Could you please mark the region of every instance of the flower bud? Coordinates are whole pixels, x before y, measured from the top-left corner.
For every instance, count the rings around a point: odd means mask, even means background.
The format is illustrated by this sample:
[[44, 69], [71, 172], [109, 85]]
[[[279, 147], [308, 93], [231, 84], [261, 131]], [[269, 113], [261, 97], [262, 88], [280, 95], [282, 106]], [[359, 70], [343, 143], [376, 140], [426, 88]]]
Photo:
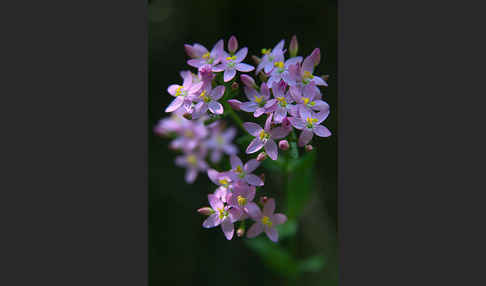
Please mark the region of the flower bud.
[[289, 49], [290, 57], [295, 57], [297, 55], [298, 49], [298, 43], [296, 35], [293, 35], [290, 42]]
[[236, 233], [238, 237], [242, 237], [243, 236], [245, 232], [244, 228], [239, 228]]
[[197, 212], [203, 215], [210, 215], [215, 212], [209, 207], [203, 207], [201, 208], [200, 208], [196, 211], [199, 211]]
[[256, 88], [257, 86], [253, 78], [252, 77], [245, 74], [241, 74], [240, 77], [240, 78], [244, 85], [248, 87], [249, 88]]
[[289, 142], [286, 140], [283, 140], [279, 141], [278, 147], [282, 150], [285, 151], [289, 149]]
[[259, 176], [260, 178], [264, 183], [265, 179], [265, 174], [263, 173]]
[[322, 75], [321, 78], [325, 81], [327, 81], [329, 79], [330, 75]]
[[239, 87], [239, 85], [236, 81], [232, 83], [231, 88], [233, 91], [238, 89]]
[[309, 144], [307, 145], [305, 145], [305, 151], [308, 152], [312, 151], [313, 150], [313, 146]]
[[264, 152], [260, 152], [262, 153], [259, 153], [256, 159], [257, 161], [261, 162], [265, 160], [267, 156], [268, 155]]
[[184, 48], [187, 55], [191, 58], [195, 58], [197, 57], [194, 47], [190, 45], [186, 44], [184, 44]]
[[261, 61], [261, 59], [254, 55], [251, 56], [251, 57], [254, 62], [258, 65]]
[[240, 110], [240, 107], [242, 103], [241, 101], [235, 99], [231, 99], [226, 101], [228, 102], [228, 103], [232, 108], [233, 109], [237, 111]]
[[233, 34], [233, 36], [231, 36], [228, 42], [228, 48], [229, 52], [233, 54], [238, 48], [238, 43], [236, 38]]
[[267, 196], [262, 196], [264, 197], [260, 197], [259, 203], [263, 205], [267, 202], [268, 198]]
[[312, 61], [314, 65], [315, 66], [316, 66], [320, 63], [321, 57], [320, 50], [321, 49], [317, 48], [313, 50], [310, 56]]

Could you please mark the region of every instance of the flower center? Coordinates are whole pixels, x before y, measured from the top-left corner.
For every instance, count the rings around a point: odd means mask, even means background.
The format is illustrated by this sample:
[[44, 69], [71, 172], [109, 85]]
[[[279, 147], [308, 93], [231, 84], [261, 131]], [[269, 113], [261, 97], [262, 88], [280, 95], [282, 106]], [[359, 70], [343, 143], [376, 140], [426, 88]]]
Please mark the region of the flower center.
[[280, 69], [283, 69], [284, 67], [284, 62], [280, 61], [277, 62], [276, 63], [275, 61], [274, 66]]
[[220, 184], [226, 187], [228, 186], [229, 182], [227, 179], [220, 179], [219, 182]]
[[229, 56], [231, 57], [227, 57], [226, 60], [228, 61], [232, 61], [236, 60], [236, 56]]
[[271, 53], [271, 49], [267, 49], [263, 48], [261, 51], [262, 54], [267, 55]]
[[178, 96], [185, 96], [185, 92], [184, 91], [183, 86], [179, 86], [176, 90], [175, 96], [177, 97]]
[[305, 102], [303, 103], [307, 105], [309, 103], [310, 99], [306, 97], [302, 97], [302, 101]]
[[259, 96], [254, 96], [254, 101], [261, 106], [263, 102], [263, 95]]
[[287, 105], [287, 103], [285, 97], [281, 96], [282, 97], [277, 97], [277, 101], [278, 101], [281, 107], [286, 107]]
[[272, 222], [271, 222], [269, 217], [267, 216], [263, 216], [261, 220], [261, 222], [265, 225], [269, 227], [272, 227]]
[[206, 91], [204, 90], [200, 95], [200, 96], [206, 103], [210, 101], [210, 98], [206, 95]]
[[305, 71], [302, 77], [302, 82], [305, 84], [309, 84], [307, 83], [311, 82], [309, 81], [315, 77], [308, 71]]
[[263, 130], [261, 130], [259, 134], [259, 139], [263, 141], [265, 141], [271, 136], [268, 133]]
[[197, 159], [195, 155], [190, 155], [188, 156], [187, 156], [186, 160], [188, 161], [186, 162], [193, 166], [197, 166]]
[[247, 201], [248, 200], [240, 195], [238, 195], [237, 200], [237, 202], [239, 206], [243, 206], [246, 205]]
[[240, 178], [244, 178], [245, 176], [245, 174], [241, 166], [242, 165], [240, 165], [236, 167], [235, 172]]
[[311, 101], [309, 105], [311, 106], [314, 106], [315, 104], [315, 102], [313, 101], [312, 102]]
[[226, 210], [222, 209], [218, 209], [219, 214], [219, 218], [222, 219], [228, 215], [228, 212]]
[[184, 133], [184, 136], [189, 138], [193, 138], [194, 137], [194, 133], [190, 130], [186, 130]]
[[210, 54], [211, 53], [207, 52], [206, 53], [202, 55], [202, 58], [207, 60], [208, 59], [210, 58]]
[[220, 135], [218, 135], [216, 141], [217, 139], [217, 143], [220, 145], [224, 145], [224, 140], [222, 136]]
[[307, 123], [307, 127], [309, 128], [313, 128], [313, 125], [319, 120], [316, 118], [307, 117], [306, 121]]

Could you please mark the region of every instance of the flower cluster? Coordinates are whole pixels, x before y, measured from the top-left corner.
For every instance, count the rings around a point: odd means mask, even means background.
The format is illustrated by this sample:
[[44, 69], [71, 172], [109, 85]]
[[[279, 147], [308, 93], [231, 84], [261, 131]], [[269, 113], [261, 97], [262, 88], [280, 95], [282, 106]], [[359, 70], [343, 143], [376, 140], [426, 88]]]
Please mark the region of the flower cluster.
[[[228, 241], [233, 238], [237, 222], [237, 236], [242, 236], [245, 232], [245, 222], [249, 219], [255, 221], [246, 233], [247, 237], [252, 238], [263, 232], [274, 242], [278, 242], [278, 233], [275, 227], [287, 221], [285, 214], [275, 213], [275, 199], [265, 197], [255, 200], [256, 194], [264, 185], [263, 173], [260, 177], [253, 173], [266, 157], [277, 161], [279, 154], [279, 149], [284, 151], [290, 149], [289, 140], [294, 142], [294, 148], [303, 147], [308, 151], [314, 148], [309, 144], [315, 134], [320, 137], [328, 137], [332, 133], [321, 123], [328, 117], [330, 110], [329, 106], [323, 99], [319, 86], [327, 86], [326, 77], [315, 76], [315, 67], [320, 63], [320, 50], [316, 49], [306, 57], [297, 56], [298, 44], [295, 35], [291, 40], [287, 59], [284, 39], [272, 49], [261, 49], [262, 57], [252, 56], [258, 67], [244, 63], [248, 53], [248, 47], [238, 49], [238, 40], [233, 35], [229, 40], [225, 51], [223, 40], [219, 40], [210, 51], [200, 44], [185, 45], [185, 50], [190, 59], [186, 63], [191, 67], [196, 68], [197, 72], [186, 70], [181, 72], [182, 84], [171, 84], [166, 91], [174, 98], [164, 111], [172, 115], [161, 120], [155, 128], [157, 134], [175, 137], [170, 144], [170, 148], [183, 152], [175, 160], [176, 165], [186, 168], [186, 182], [190, 183], [194, 182], [199, 172], [207, 173], [208, 177], [217, 187], [215, 191], [208, 195], [209, 206], [198, 209], [200, 213], [208, 216], [202, 227], [209, 228], [220, 226]], [[222, 119], [227, 115], [231, 116], [240, 127], [253, 138], [246, 147], [245, 153], [251, 156], [258, 152], [256, 158], [250, 159], [244, 164], [237, 155], [238, 150], [232, 142], [236, 135], [236, 129], [232, 127], [225, 129]], [[231, 170], [219, 171], [211, 165], [220, 161], [225, 153], [229, 158]], [[242, 111], [248, 120], [244, 123], [235, 111]], [[247, 99], [237, 98], [240, 88], [244, 93]], [[253, 71], [257, 74], [254, 78], [247, 73]], [[295, 132], [300, 132], [298, 139]], [[210, 162], [205, 159], [209, 155]]]

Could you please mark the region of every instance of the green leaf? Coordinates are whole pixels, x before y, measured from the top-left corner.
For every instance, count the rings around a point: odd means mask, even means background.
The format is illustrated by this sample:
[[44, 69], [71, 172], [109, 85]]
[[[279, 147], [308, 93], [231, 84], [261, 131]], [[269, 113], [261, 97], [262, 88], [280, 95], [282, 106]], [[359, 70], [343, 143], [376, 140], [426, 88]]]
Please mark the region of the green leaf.
[[322, 270], [325, 265], [325, 259], [323, 255], [315, 255], [300, 262], [298, 266], [299, 272], [317, 272], [321, 270]]
[[244, 147], [248, 146], [251, 141], [252, 141], [253, 137], [253, 136], [247, 134], [247, 135], [240, 136], [240, 137], [236, 139], [236, 143]]
[[315, 151], [307, 153], [299, 159], [290, 159], [288, 165], [287, 188], [287, 216], [291, 219], [296, 218], [307, 203], [313, 187], [314, 177], [314, 165], [316, 157]]
[[278, 231], [279, 235], [279, 240], [283, 240], [284, 239], [295, 235], [296, 234], [298, 225], [296, 220], [289, 220], [283, 224], [279, 225], [276, 227]]
[[299, 270], [299, 265], [286, 249], [278, 244], [271, 241], [266, 237], [258, 237], [253, 239], [245, 240], [245, 242], [248, 246], [250, 248], [260, 255], [265, 264], [274, 271], [279, 274], [285, 277], [292, 278], [297, 277]]

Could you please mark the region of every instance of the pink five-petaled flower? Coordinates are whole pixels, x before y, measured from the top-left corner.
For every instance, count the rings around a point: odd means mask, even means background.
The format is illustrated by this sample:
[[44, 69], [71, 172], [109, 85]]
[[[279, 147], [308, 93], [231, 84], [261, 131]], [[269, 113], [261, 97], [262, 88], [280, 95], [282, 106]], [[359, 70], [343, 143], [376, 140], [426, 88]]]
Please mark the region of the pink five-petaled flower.
[[276, 160], [278, 156], [278, 149], [277, 145], [274, 140], [278, 140], [287, 136], [290, 131], [282, 126], [280, 126], [272, 129], [271, 127], [272, 115], [270, 114], [267, 119], [265, 123], [265, 129], [261, 128], [258, 124], [251, 122], [247, 122], [243, 123], [243, 126], [247, 131], [249, 133], [255, 137], [247, 147], [246, 152], [248, 154], [254, 153], [258, 151], [263, 147], [268, 155], [272, 160]]
[[207, 146], [212, 152], [210, 157], [212, 162], [219, 162], [222, 156], [222, 153], [226, 153], [228, 155], [232, 155], [236, 154], [239, 150], [231, 143], [236, 134], [236, 129], [232, 127], [224, 131], [221, 130], [221, 128], [215, 128], [210, 132], [211, 136], [207, 142]]
[[260, 88], [260, 92], [257, 92], [255, 89], [244, 86], [244, 91], [249, 101], [241, 103], [240, 109], [247, 112], [253, 112], [254, 117], [257, 118], [267, 111], [265, 105], [270, 98], [270, 91], [266, 83], [262, 83]]
[[195, 93], [201, 89], [203, 82], [194, 82], [197, 77], [193, 75], [190, 71], [182, 71], [181, 76], [183, 79], [183, 84], [182, 86], [174, 84], [169, 86], [167, 90], [169, 94], [175, 97], [175, 98], [169, 105], [164, 112], [171, 112], [175, 111], [183, 106], [186, 112], [192, 112], [192, 99]]
[[200, 117], [205, 114], [208, 110], [214, 114], [223, 114], [224, 110], [222, 105], [218, 101], [223, 95], [225, 90], [225, 86], [220, 85], [213, 89], [209, 86], [201, 91], [196, 100], [200, 102], [196, 104], [192, 119], [196, 119]]
[[219, 186], [228, 189], [226, 190], [231, 190], [233, 186], [233, 182], [229, 173], [230, 172], [219, 172], [213, 169], [209, 169], [207, 173], [210, 180], [214, 183]]
[[214, 212], [203, 222], [203, 228], [212, 228], [221, 225], [222, 230], [227, 240], [231, 240], [233, 236], [234, 232], [234, 227], [233, 223], [237, 221], [241, 216], [242, 212], [239, 209], [231, 207], [227, 205], [214, 194], [209, 194], [208, 198], [210, 205]]
[[284, 59], [283, 54], [280, 58], [279, 56], [274, 63], [274, 69], [271, 71], [270, 76], [267, 83], [270, 88], [274, 88], [274, 85], [278, 84], [281, 80], [286, 80], [284, 79], [288, 77], [288, 71], [289, 67], [295, 64], [300, 64], [298, 63], [302, 62], [302, 57], [294, 57], [289, 59], [284, 62]]
[[199, 153], [201, 152], [195, 153], [190, 152], [184, 155], [176, 157], [175, 161], [176, 165], [187, 168], [186, 172], [185, 179], [187, 183], [193, 183], [197, 176], [198, 172], [206, 170], [208, 167], [207, 163], [204, 160], [205, 154]]
[[252, 218], [256, 221], [249, 229], [247, 233], [247, 237], [251, 238], [255, 237], [264, 231], [270, 240], [274, 242], [278, 242], [278, 233], [275, 227], [278, 225], [282, 224], [288, 219], [284, 214], [278, 213], [274, 214], [275, 208], [275, 202], [273, 198], [271, 198], [266, 201], [263, 208], [263, 212], [260, 211], [260, 208]]
[[[251, 217], [256, 217], [260, 211], [257, 204], [253, 202], [255, 196], [256, 188], [253, 186], [249, 186], [245, 183], [238, 183], [232, 192], [228, 194], [227, 198], [228, 200], [228, 205], [242, 210], [243, 214], [247, 214]], [[240, 218], [244, 219], [245, 217]]]
[[199, 68], [204, 65], [208, 64], [212, 66], [214, 72], [214, 66], [219, 63], [223, 54], [224, 45], [224, 41], [221, 39], [215, 44], [213, 48], [210, 53], [204, 46], [196, 43], [192, 46], [188, 45], [185, 45], [186, 53], [194, 59], [187, 60], [187, 64], [193, 67]]
[[261, 164], [256, 159], [252, 159], [247, 162], [244, 166], [239, 157], [235, 155], [230, 157], [231, 167], [230, 177], [231, 177], [233, 181], [243, 181], [251, 185], [258, 186], [263, 186], [264, 184], [260, 177], [259, 177], [251, 173]]
[[316, 66], [320, 59], [320, 49], [315, 49], [309, 56], [305, 58], [301, 66], [299, 63], [291, 64], [288, 68], [288, 72], [282, 76], [285, 81], [291, 86], [304, 86], [312, 82], [317, 85], [329, 86], [321, 77], [313, 75], [315, 64]]
[[255, 69], [253, 66], [243, 63], [242, 62], [246, 56], [248, 51], [247, 47], [243, 47], [245, 48], [240, 49], [236, 54], [232, 56], [227, 53], [223, 51], [222, 63], [221, 63], [213, 68], [213, 71], [218, 72], [224, 71], [224, 77], [223, 75], [224, 82], [227, 82], [234, 78], [237, 70], [241, 72], [249, 72]]
[[[319, 90], [314, 83], [310, 83], [302, 88], [293, 86], [289, 90], [290, 94], [297, 103], [297, 108], [305, 108], [310, 111], [314, 111], [325, 112], [329, 111], [329, 105], [325, 101], [321, 100], [322, 95]], [[293, 116], [297, 116], [296, 113], [299, 109], [294, 109], [292, 113]]]
[[311, 141], [314, 133], [318, 136], [323, 137], [327, 137], [331, 136], [331, 132], [324, 126], [319, 124], [326, 119], [330, 112], [320, 112], [316, 114], [311, 113], [310, 111], [304, 108], [299, 108], [300, 117], [290, 117], [289, 119], [292, 125], [297, 129], [302, 130], [298, 141], [298, 145], [302, 147]]
[[278, 59], [283, 58], [284, 51], [283, 50], [284, 45], [285, 41], [281, 39], [273, 49], [262, 49], [261, 51], [263, 55], [261, 61], [258, 65], [256, 70], [256, 74], [257, 74], [263, 69], [265, 73], [269, 73], [273, 68], [274, 66], [274, 62], [278, 61]]
[[274, 97], [274, 99], [269, 100], [265, 106], [268, 110], [274, 112], [273, 118], [276, 123], [282, 123], [283, 119], [287, 116], [287, 111], [291, 112], [291, 110], [296, 108], [296, 106], [292, 104], [294, 101], [290, 95], [290, 92], [285, 93], [286, 84], [282, 81], [272, 89]]

